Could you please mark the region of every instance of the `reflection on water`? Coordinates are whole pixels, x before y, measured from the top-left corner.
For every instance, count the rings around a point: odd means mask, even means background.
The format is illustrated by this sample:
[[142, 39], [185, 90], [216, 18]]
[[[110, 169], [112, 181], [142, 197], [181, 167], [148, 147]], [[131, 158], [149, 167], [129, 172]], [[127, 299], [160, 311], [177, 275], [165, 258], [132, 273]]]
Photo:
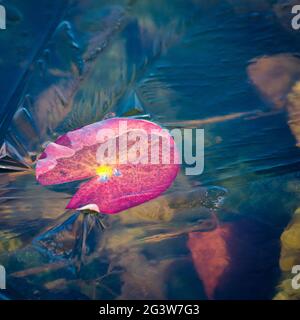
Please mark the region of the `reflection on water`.
[[[285, 9], [281, 7], [281, 1], [252, 1], [248, 0], [206, 1], [199, 0], [151, 1], [102, 0], [78, 1], [70, 7], [68, 0], [62, 8], [55, 2], [45, 2], [41, 12], [61, 12], [47, 30], [39, 19], [26, 21], [33, 2], [29, 1], [27, 5], [15, 0], [13, 4], [16, 17], [4, 37], [20, 34], [20, 43], [25, 47], [33, 41], [38, 45], [16, 56], [7, 54], [0, 60], [1, 74], [8, 65], [14, 78], [4, 84], [13, 83], [10, 97], [4, 95], [6, 88], [0, 91], [2, 102], [0, 132], [3, 142], [0, 154], [0, 261], [8, 273], [8, 298], [149, 299], [185, 298], [202, 299], [215, 298], [270, 299], [275, 295], [280, 276], [280, 236], [300, 202], [298, 173], [300, 168], [299, 132], [297, 123], [299, 82], [298, 35], [287, 29]], [[114, 216], [94, 215], [64, 210], [78, 183], [48, 188], [38, 185], [33, 175], [36, 157], [48, 141], [67, 131], [108, 117], [113, 113], [119, 116], [133, 116], [149, 118], [168, 128], [205, 128], [205, 170], [201, 176], [184, 177], [183, 170], [168, 193], [152, 201]], [[24, 23], [31, 29], [29, 39], [21, 38]], [[43, 40], [33, 39], [38, 27]]]

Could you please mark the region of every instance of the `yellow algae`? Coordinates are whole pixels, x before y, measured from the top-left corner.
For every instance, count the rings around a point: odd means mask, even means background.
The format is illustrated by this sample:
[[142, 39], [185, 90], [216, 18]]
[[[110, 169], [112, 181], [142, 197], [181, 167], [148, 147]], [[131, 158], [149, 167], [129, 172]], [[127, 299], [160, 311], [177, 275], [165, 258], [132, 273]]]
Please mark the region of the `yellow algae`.
[[288, 249], [300, 250], [300, 224], [293, 224], [288, 230], [284, 231], [282, 235], [281, 236], [281, 241], [283, 245], [284, 246]]
[[291, 281], [291, 279], [287, 279], [283, 281], [282, 282], [279, 286], [280, 291], [277, 293], [273, 299], [276, 300], [299, 300], [299, 294], [300, 294], [299, 290], [297, 290], [293, 289]]
[[276, 295], [273, 299], [274, 300], [289, 300], [289, 296], [285, 293], [282, 291], [277, 294]]
[[295, 276], [292, 272], [292, 268], [296, 265], [300, 265], [300, 207], [295, 212], [291, 222], [281, 236], [281, 254], [279, 263], [282, 274], [283, 279], [278, 287], [279, 291], [278, 292], [273, 299], [276, 300], [300, 300], [300, 291], [292, 288], [292, 278]]
[[300, 256], [298, 257], [296, 257], [292, 255], [287, 255], [289, 256], [284, 256], [280, 258], [280, 269], [284, 272], [290, 272], [292, 270], [293, 266], [299, 264], [300, 262]]
[[170, 208], [170, 205], [166, 196], [162, 196], [158, 198], [151, 201], [147, 203], [142, 204], [134, 208], [126, 210], [126, 215], [120, 215], [120, 218], [123, 224], [126, 224], [141, 221], [147, 221], [166, 222], [171, 221], [174, 215], [174, 209]]

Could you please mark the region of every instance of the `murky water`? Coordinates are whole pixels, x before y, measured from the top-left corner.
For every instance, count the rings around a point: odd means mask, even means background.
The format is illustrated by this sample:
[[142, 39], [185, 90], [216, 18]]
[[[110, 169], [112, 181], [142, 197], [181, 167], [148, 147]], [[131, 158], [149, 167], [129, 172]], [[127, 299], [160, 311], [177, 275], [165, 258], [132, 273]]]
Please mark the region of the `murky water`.
[[[5, 33], [0, 33], [1, 120], [0, 135], [3, 141], [0, 162], [0, 264], [5, 265], [8, 275], [8, 298], [81, 299], [208, 299], [272, 299], [282, 274], [279, 266], [280, 236], [300, 202], [299, 186], [300, 150], [296, 145], [297, 131], [289, 126], [289, 108], [279, 108], [263, 95], [264, 89], [258, 85], [248, 68], [261, 58], [287, 53], [281, 61], [287, 61], [300, 50], [298, 36], [284, 27], [284, 17], [278, 13], [277, 1], [230, 0], [226, 1], [179, 0], [173, 1], [102, 1], [98, 0], [67, 2], [43, 0], [41, 10], [33, 10], [34, 1], [16, 1], [11, 1], [12, 18]], [[183, 169], [169, 192], [159, 198], [115, 216], [86, 215], [64, 209], [78, 184], [47, 188], [36, 183], [34, 175], [35, 159], [47, 142], [72, 129], [101, 120], [112, 111], [119, 116], [134, 115], [152, 120], [168, 128], [205, 128], [205, 170], [201, 176], [185, 176]], [[300, 77], [291, 73], [297, 68], [294, 63], [286, 72], [291, 78], [285, 92], [278, 84], [273, 93], [285, 97]], [[260, 80], [264, 71], [263, 67], [255, 76]], [[44, 14], [50, 22], [44, 25]], [[42, 12], [33, 18], [33, 12]]]

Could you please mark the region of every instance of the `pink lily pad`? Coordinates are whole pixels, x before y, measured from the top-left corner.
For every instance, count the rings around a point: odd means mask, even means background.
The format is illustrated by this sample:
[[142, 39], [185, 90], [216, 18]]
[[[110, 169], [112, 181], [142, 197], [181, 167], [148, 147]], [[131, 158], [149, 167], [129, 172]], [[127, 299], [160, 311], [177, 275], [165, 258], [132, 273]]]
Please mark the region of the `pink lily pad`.
[[[38, 160], [36, 168], [36, 179], [43, 185], [55, 185], [74, 181], [90, 179], [82, 185], [66, 207], [70, 209], [88, 209], [103, 213], [117, 213], [155, 198], [168, 189], [176, 177], [179, 170], [178, 160], [179, 156], [173, 139], [169, 133], [156, 124], [149, 121], [133, 119], [113, 118], [90, 125], [67, 133], [48, 145]], [[142, 131], [147, 134], [146, 139], [137, 146], [134, 134]], [[114, 157], [105, 148], [109, 145], [116, 145]], [[140, 159], [137, 163], [129, 161], [123, 163], [123, 159]], [[153, 150], [158, 150], [154, 163], [152, 162]], [[99, 157], [99, 150], [103, 150], [102, 157]], [[158, 148], [151, 149], [154, 145]], [[123, 137], [127, 138], [124, 143]]]

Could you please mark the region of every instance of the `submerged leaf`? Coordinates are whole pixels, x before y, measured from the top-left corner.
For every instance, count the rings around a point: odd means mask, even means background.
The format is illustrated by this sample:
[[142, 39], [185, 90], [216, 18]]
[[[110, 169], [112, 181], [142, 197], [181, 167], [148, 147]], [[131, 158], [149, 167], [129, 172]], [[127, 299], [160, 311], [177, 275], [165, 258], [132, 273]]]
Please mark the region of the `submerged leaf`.
[[278, 238], [280, 230], [274, 229], [263, 223], [250, 219], [242, 219], [236, 221], [219, 225], [214, 231], [191, 233], [189, 235], [188, 246], [191, 252], [195, 268], [203, 284], [206, 294], [209, 299], [268, 299], [272, 297], [270, 293], [273, 289], [276, 281], [280, 274], [278, 262], [279, 254], [279, 247]]
[[230, 225], [224, 225], [226, 226], [221, 226], [212, 231], [208, 232], [190, 233], [189, 235], [188, 246], [191, 250], [194, 263], [197, 271], [204, 284], [205, 291], [209, 299], [213, 299], [215, 290], [219, 282], [230, 262], [230, 259], [226, 243], [229, 238], [231, 230]]

